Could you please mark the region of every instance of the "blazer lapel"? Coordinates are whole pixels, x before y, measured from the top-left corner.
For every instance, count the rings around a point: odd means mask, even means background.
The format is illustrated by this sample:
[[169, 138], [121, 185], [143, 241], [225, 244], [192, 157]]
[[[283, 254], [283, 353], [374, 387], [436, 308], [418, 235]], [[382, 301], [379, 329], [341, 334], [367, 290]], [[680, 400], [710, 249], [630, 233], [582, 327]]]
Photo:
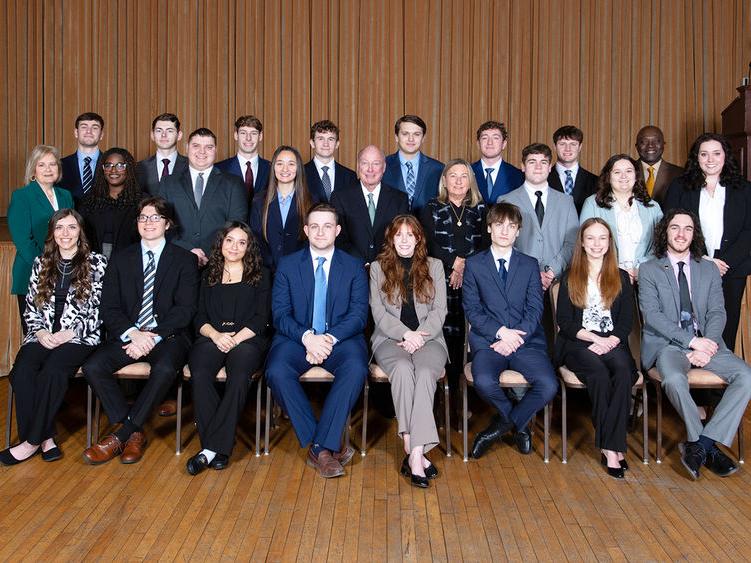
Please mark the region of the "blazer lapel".
[[[33, 190], [34, 196], [38, 204], [44, 208], [54, 211], [53, 207], [44, 193], [42, 188], [38, 183], [34, 182], [35, 185]], [[54, 186], [53, 191], [54, 193]]]
[[[499, 271], [497, 267], [491, 250], [487, 250], [487, 258], [485, 262], [486, 266], [488, 269], [488, 273], [492, 278], [504, 298], [506, 298], [506, 288], [501, 284], [501, 280]], [[509, 281], [507, 277], [507, 286]]]
[[198, 207], [195, 202], [195, 196], [193, 190], [193, 186], [190, 171], [186, 169], [179, 178], [179, 183], [183, 190], [185, 194], [195, 209], [198, 210]]
[[330, 282], [337, 279], [338, 272], [341, 268], [341, 260], [338, 251], [335, 250], [332, 256], [332, 261], [329, 269], [329, 273], [327, 287], [326, 314], [327, 327], [332, 315], [333, 306], [336, 295], [334, 286], [337, 284]]
[[[532, 221], [533, 227], [536, 231], [541, 232], [542, 228], [539, 223], [537, 219], [534, 207], [531, 202], [526, 189], [521, 187], [518, 192], [519, 198], [518, 196], [517, 202], [521, 207], [526, 209], [530, 213], [533, 218]], [[550, 195], [551, 191], [549, 188], [548, 195], [548, 205], [550, 202]], [[543, 225], [544, 227], [545, 221], [544, 220]]]
[[[513, 287], [513, 285], [518, 268], [518, 256], [516, 256], [518, 253], [512, 249], [512, 253], [509, 260], [508, 266], [508, 271], [506, 283], [506, 288]], [[500, 286], [500, 280], [499, 283]]]
[[699, 317], [698, 310], [706, 310], [704, 303], [705, 285], [702, 277], [701, 264], [696, 262], [693, 258], [689, 257], [688, 261], [690, 270], [690, 289], [694, 315], [698, 323]]
[[299, 266], [300, 280], [300, 286], [302, 290], [302, 295], [309, 297], [306, 300], [307, 304], [306, 317], [305, 317], [312, 327], [313, 306], [314, 298], [314, 274], [311, 253], [308, 251], [301, 253], [301, 258]]
[[676, 277], [674, 273], [673, 267], [668, 257], [661, 258], [661, 264], [665, 273], [668, 282], [671, 288], [671, 292], [679, 319], [680, 317], [679, 289]]
[[[168, 272], [171, 272], [171, 267], [174, 257], [170, 243], [167, 243], [161, 254], [155, 275], [154, 288], [154, 298], [158, 294], [160, 287]], [[144, 281], [142, 275], [141, 277], [141, 292], [142, 294]]]
[[363, 221], [366, 225], [369, 233], [372, 238], [375, 226], [379, 224], [379, 219], [383, 214], [383, 210], [386, 206], [385, 197], [386, 192], [383, 188], [383, 184], [381, 184], [381, 189], [376, 207], [374, 222], [371, 225], [366, 200], [362, 195], [362, 191], [358, 190], [356, 197], [357, 201], [357, 206], [362, 217]]

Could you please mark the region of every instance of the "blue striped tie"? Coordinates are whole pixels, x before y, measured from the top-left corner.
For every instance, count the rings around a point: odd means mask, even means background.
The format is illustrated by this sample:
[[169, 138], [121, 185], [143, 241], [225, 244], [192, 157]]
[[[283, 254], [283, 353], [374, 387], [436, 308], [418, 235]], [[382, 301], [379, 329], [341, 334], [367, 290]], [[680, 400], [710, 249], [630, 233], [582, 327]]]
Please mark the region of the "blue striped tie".
[[148, 261], [144, 273], [144, 289], [141, 308], [136, 325], [139, 329], [151, 327], [155, 324], [153, 312], [153, 303], [155, 272], [155, 264], [153, 251], [147, 251]]
[[405, 188], [409, 199], [410, 205], [414, 196], [416, 187], [416, 181], [412, 162], [405, 162], [405, 166], [407, 167], [407, 174]]
[[566, 175], [565, 181], [564, 190], [567, 195], [572, 195], [574, 186], [573, 178], [572, 177], [572, 172], [569, 170], [565, 170], [565, 177]]
[[93, 176], [90, 164], [92, 159], [90, 156], [84, 157], [84, 162], [82, 180], [82, 190], [85, 195], [91, 188], [93, 181]]

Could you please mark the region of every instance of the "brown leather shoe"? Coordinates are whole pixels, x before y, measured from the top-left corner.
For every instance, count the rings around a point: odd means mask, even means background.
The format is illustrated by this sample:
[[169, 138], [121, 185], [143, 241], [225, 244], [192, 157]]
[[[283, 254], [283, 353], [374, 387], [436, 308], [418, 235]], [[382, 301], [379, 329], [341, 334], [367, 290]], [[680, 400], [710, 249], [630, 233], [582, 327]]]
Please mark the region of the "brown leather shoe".
[[312, 449], [309, 449], [307, 459], [308, 466], [316, 467], [319, 471], [320, 475], [325, 478], [332, 478], [344, 475], [345, 471], [340, 462], [335, 459], [330, 451], [326, 450], [322, 450], [318, 456], [313, 455]]
[[354, 455], [354, 449], [350, 447], [346, 447], [339, 452], [332, 452], [332, 457], [336, 460], [343, 466], [350, 462]]
[[159, 416], [166, 417], [175, 416], [177, 412], [177, 404], [176, 400], [172, 399], [168, 399], [163, 402], [160, 406], [158, 412]]
[[133, 432], [125, 444], [124, 448], [120, 457], [123, 464], [130, 464], [139, 462], [143, 456], [144, 449], [148, 443], [144, 432]]
[[83, 459], [86, 464], [96, 465], [106, 463], [118, 455], [123, 451], [123, 443], [113, 434], [109, 434], [96, 444], [86, 449], [83, 453]]

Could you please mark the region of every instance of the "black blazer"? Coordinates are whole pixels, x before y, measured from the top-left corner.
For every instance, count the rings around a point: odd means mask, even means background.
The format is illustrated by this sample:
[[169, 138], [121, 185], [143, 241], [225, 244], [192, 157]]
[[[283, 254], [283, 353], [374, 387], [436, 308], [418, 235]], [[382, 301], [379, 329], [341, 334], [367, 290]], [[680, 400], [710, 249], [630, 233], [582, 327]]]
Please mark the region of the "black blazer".
[[[155, 154], [147, 158], [138, 162], [136, 169], [137, 179], [144, 193], [151, 195], [157, 195], [160, 182], [160, 172], [163, 165], [160, 161], [157, 167], [157, 159]], [[177, 154], [175, 164], [172, 173], [174, 175], [179, 175], [188, 169], [188, 159], [181, 154]]]
[[[576, 335], [582, 328], [583, 309], [573, 305], [570, 299], [568, 288], [568, 270], [562, 277], [557, 302], [556, 319], [559, 329], [555, 342], [555, 358], [559, 363], [563, 363], [566, 353], [575, 347], [589, 346], [589, 343], [579, 340]], [[612, 332], [605, 335], [612, 334], [619, 338], [620, 342], [619, 346], [629, 350], [629, 336], [632, 329], [634, 306], [633, 288], [628, 273], [620, 269], [621, 291], [612, 304], [610, 309], [614, 328]], [[602, 335], [606, 333], [597, 333]]]
[[[715, 249], [714, 256], [727, 262], [730, 268], [727, 275], [731, 277], [744, 277], [751, 274], [751, 183], [744, 180], [739, 187], [727, 187], [723, 216], [723, 235], [720, 249]], [[679, 208], [689, 210], [699, 216], [700, 189], [688, 189], [681, 176], [671, 182], [664, 199], [663, 210], [666, 214], [671, 209]]]
[[[598, 176], [588, 171], [580, 166], [577, 173], [572, 194], [577, 214], [580, 214], [584, 202], [587, 197], [596, 193]], [[558, 172], [554, 166], [548, 177], [548, 185], [560, 192], [565, 193]]]
[[[62, 178], [58, 185], [70, 191], [73, 197], [76, 202], [83, 197], [82, 181], [78, 165], [78, 160], [77, 151], [61, 159], [62, 167]], [[92, 162], [92, 179], [95, 174], [97, 167], [101, 160], [101, 156], [102, 152], [100, 151], [96, 162]]]
[[409, 203], [406, 193], [382, 183], [377, 204], [374, 223], [371, 225], [366, 202], [359, 184], [352, 187], [352, 189], [332, 192], [331, 204], [337, 209], [341, 231], [337, 239], [337, 247], [362, 260], [367, 264], [375, 260], [383, 245], [386, 228], [397, 215], [409, 213]]
[[86, 197], [78, 204], [78, 209], [85, 221], [84, 228], [92, 250], [98, 253], [102, 253], [102, 240], [107, 228], [111, 226], [113, 233], [113, 254], [139, 241], [140, 237], [138, 232], [136, 218], [138, 214], [138, 203], [125, 207], [117, 207], [108, 203], [105, 210], [93, 207], [91, 199]]
[[[308, 188], [313, 198], [321, 202], [328, 201], [325, 195], [324, 189], [314, 161], [311, 159], [304, 167], [306, 178]], [[335, 177], [333, 189], [334, 192], [349, 188], [358, 185], [358, 180], [355, 172], [335, 161], [334, 162], [334, 171]]]
[[[194, 254], [168, 242], [161, 255], [157, 268], [154, 289], [154, 315], [158, 326], [153, 331], [163, 338], [178, 334], [187, 335], [195, 312], [198, 295], [198, 281], [197, 258]], [[128, 329], [135, 326], [142, 304], [144, 280], [143, 269], [142, 249], [140, 242], [125, 249], [113, 257], [107, 267], [103, 285], [100, 315], [108, 332], [108, 339], [117, 340]]]
[[266, 237], [263, 236], [262, 217], [266, 192], [264, 191], [255, 195], [251, 208], [249, 224], [259, 244], [264, 265], [274, 273], [282, 257], [301, 249], [306, 246], [307, 241], [301, 229], [297, 209], [296, 194], [292, 198], [286, 222], [283, 226], [278, 200], [275, 196], [269, 206], [266, 230]]

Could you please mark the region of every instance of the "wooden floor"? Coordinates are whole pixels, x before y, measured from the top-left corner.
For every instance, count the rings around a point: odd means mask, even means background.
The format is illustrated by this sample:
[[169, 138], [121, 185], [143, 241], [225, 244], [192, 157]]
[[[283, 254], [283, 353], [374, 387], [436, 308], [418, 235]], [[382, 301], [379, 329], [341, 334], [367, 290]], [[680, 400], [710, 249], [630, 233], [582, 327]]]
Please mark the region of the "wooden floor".
[[[454, 454], [450, 459], [437, 449], [429, 455], [442, 473], [427, 491], [412, 488], [397, 472], [402, 456], [393, 421], [371, 410], [371, 445], [366, 458], [356, 455], [344, 478], [325, 481], [307, 466], [287, 421], [279, 429], [270, 456], [257, 458], [249, 451], [252, 415], [251, 405], [229, 468], [190, 477], [185, 470], [185, 460], [199, 448], [193, 424], [186, 424], [186, 449], [182, 456], [174, 456], [174, 419], [155, 419], [147, 430], [151, 443], [141, 464], [127, 466], [115, 461], [100, 467], [89, 467], [80, 460], [85, 441], [84, 394], [79, 382], [70, 392], [60, 420], [60, 441], [65, 459], [49, 465], [37, 457], [21, 466], [0, 469], [0, 560], [85, 560], [97, 559], [305, 561], [344, 560], [378, 561], [421, 560], [454, 561], [525, 560], [751, 560], [751, 473], [744, 468], [726, 480], [705, 472], [697, 483], [689, 480], [679, 461], [675, 444], [683, 435], [672, 411], [668, 410], [665, 438], [667, 454], [664, 464], [640, 464], [641, 435], [637, 431], [629, 439], [631, 469], [623, 482], [608, 477], [595, 455], [585, 396], [571, 393], [570, 463], [560, 463], [560, 408], [554, 413], [551, 463], [542, 462], [540, 432], [535, 433], [535, 454], [524, 457], [508, 444], [495, 447], [483, 460], [462, 462], [460, 434], [454, 433]], [[487, 420], [487, 413], [477, 404], [470, 435]], [[7, 395], [7, 380], [1, 379], [0, 398]]]

